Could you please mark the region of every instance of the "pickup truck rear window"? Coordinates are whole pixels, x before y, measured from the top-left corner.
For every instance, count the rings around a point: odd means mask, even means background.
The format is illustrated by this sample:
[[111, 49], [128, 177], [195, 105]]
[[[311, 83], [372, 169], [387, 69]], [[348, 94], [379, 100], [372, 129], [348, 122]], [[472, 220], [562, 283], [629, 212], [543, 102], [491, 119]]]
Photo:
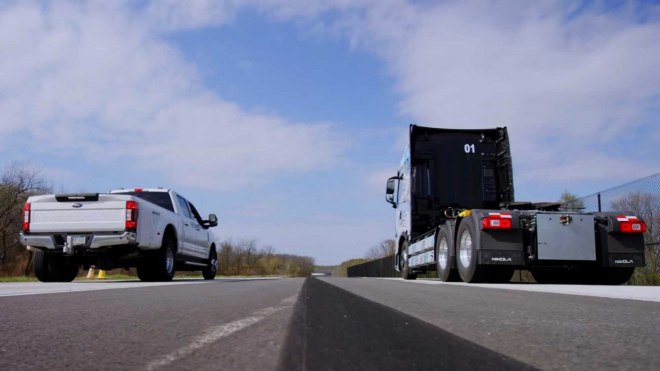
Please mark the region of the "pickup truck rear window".
[[170, 211], [174, 212], [174, 209], [170, 195], [166, 192], [127, 192], [122, 194], [135, 196], [136, 197], [147, 201], [164, 208]]

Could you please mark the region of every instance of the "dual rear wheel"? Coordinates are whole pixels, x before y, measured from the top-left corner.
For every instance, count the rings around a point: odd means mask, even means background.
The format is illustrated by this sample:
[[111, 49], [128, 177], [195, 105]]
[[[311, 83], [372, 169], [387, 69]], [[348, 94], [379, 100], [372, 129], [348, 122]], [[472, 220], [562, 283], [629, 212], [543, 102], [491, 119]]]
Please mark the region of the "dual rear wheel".
[[70, 282], [74, 280], [78, 274], [81, 265], [75, 263], [61, 254], [49, 253], [39, 250], [35, 252], [33, 266], [37, 279], [42, 282]]
[[145, 282], [164, 281], [171, 281], [173, 278], [176, 271], [175, 251], [176, 245], [175, 240], [171, 238], [163, 239], [163, 243], [160, 249], [153, 251], [145, 251], [137, 268], [138, 279]]

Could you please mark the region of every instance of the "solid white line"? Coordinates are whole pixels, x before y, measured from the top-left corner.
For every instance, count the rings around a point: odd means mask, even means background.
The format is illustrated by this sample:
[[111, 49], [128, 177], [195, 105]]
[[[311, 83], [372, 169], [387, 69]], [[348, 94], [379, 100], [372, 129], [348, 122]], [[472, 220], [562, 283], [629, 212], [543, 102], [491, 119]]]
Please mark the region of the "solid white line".
[[[69, 283], [51, 283], [31, 282], [9, 283], [0, 283], [0, 297], [18, 296], [44, 294], [64, 293], [101, 290], [165, 286], [210, 283], [215, 281], [211, 281], [199, 279], [176, 280], [169, 282], [142, 282], [134, 280], [118, 281], [120, 280], [104, 281], [76, 281]], [[262, 277], [260, 278], [217, 278], [216, 281], [223, 281], [232, 282], [258, 280], [264, 280], [281, 279], [278, 277]]]
[[415, 284], [444, 285], [455, 285], [467, 287], [473, 287], [533, 292], [562, 294], [569, 295], [610, 298], [615, 299], [636, 300], [654, 302], [660, 302], [660, 287], [652, 286], [608, 286], [586, 285], [555, 285], [537, 284], [533, 283], [529, 284], [522, 283], [514, 284], [472, 284], [424, 280], [407, 281], [399, 278], [376, 278], [374, 279], [393, 280]]
[[194, 351], [248, 327], [267, 318], [267, 317], [284, 309], [291, 308], [297, 297], [297, 295], [282, 300], [281, 303], [289, 305], [277, 307], [268, 307], [255, 312], [250, 316], [242, 319], [218, 326], [210, 328], [202, 335], [186, 346], [179, 349], [161, 358], [154, 360], [147, 365], [146, 369], [151, 371], [170, 364], [193, 353]]

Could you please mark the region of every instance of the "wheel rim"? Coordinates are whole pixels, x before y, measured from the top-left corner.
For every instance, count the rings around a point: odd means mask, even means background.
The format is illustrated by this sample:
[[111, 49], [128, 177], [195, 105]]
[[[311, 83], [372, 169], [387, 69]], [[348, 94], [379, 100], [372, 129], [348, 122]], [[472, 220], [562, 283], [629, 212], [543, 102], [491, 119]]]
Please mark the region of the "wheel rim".
[[402, 264], [404, 268], [407, 267], [408, 259], [407, 247], [402, 253]]
[[448, 262], [448, 247], [447, 243], [446, 238], [443, 237], [440, 242], [440, 244], [438, 250], [438, 262], [441, 269], [446, 269]]
[[211, 259], [211, 270], [214, 274], [217, 270], [217, 260], [215, 257]]
[[174, 258], [172, 250], [168, 248], [166, 251], [166, 269], [168, 273], [171, 273], [174, 265]]
[[471, 263], [472, 255], [472, 241], [471, 236], [468, 230], [464, 230], [461, 236], [459, 251], [460, 260], [463, 267], [469, 267]]

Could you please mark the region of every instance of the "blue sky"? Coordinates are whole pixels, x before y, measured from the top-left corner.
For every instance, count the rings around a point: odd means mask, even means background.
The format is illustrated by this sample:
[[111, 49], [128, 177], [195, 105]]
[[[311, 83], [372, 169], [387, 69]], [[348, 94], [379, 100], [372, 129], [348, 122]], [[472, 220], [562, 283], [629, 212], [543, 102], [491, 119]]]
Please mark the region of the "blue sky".
[[0, 41], [0, 166], [20, 160], [40, 169], [59, 191], [105, 191], [113, 188], [163, 186], [182, 191], [205, 213], [214, 212], [220, 217], [219, 236], [236, 240], [253, 238], [282, 252], [314, 256], [319, 264], [332, 264], [363, 255], [370, 246], [393, 235], [392, 210], [383, 200], [384, 179], [395, 172], [402, 152], [407, 124], [467, 128], [508, 126], [513, 145], [517, 198], [538, 201], [556, 199], [564, 189], [583, 195], [660, 171], [658, 112], [660, 108], [660, 9], [655, 2], [597, 1], [500, 2], [354, 1], [275, 0], [243, 1], [198, 0], [146, 2], [5, 2], [0, 5], [0, 32], [9, 36]]

